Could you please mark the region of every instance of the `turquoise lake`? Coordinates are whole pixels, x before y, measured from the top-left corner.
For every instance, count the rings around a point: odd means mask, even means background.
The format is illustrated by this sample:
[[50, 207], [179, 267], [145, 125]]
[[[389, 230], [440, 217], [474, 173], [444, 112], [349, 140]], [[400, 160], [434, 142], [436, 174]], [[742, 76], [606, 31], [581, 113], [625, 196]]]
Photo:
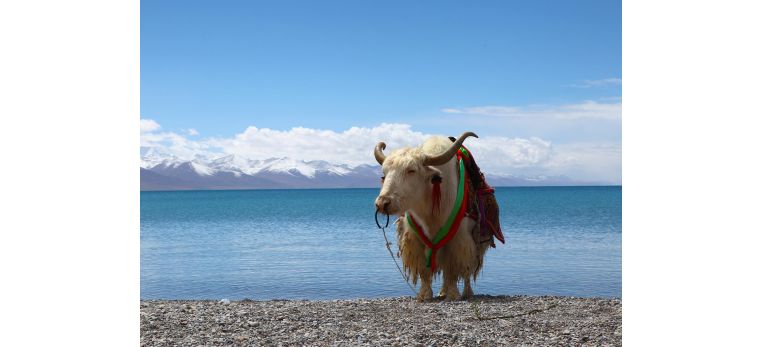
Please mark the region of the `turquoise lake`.
[[[385, 248], [383, 236], [373, 221], [373, 201], [379, 189], [323, 189], [319, 190], [272, 190], [141, 192], [141, 283], [141, 299], [334, 299], [406, 296], [412, 295]], [[501, 207], [501, 222], [507, 242], [487, 251], [483, 271], [474, 285], [475, 294], [510, 295], [563, 295], [587, 297], [621, 297], [622, 192], [620, 186], [612, 187], [535, 187], [497, 188], [496, 195]], [[396, 253], [396, 230], [388, 229], [386, 234], [393, 240]], [[433, 288], [437, 292], [442, 281], [438, 280]]]

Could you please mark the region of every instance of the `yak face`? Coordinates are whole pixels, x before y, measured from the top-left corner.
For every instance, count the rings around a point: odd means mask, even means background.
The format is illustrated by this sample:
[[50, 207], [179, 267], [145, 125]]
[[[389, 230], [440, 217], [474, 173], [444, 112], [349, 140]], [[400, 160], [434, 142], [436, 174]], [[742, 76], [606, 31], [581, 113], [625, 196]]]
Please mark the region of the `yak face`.
[[375, 201], [376, 209], [387, 214], [400, 215], [406, 211], [426, 204], [431, 195], [432, 187], [432, 180], [437, 176], [441, 177], [441, 172], [432, 166], [424, 165], [422, 153], [419, 149], [405, 148], [388, 155], [382, 166], [383, 172], [381, 191]]

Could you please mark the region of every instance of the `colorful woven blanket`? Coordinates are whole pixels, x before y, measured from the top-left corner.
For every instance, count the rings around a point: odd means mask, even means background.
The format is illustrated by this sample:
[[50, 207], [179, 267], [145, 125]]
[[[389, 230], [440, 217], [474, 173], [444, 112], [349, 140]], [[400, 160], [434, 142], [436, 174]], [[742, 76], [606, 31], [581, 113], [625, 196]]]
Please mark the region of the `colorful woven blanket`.
[[[466, 216], [478, 221], [479, 228], [472, 229], [472, 237], [478, 243], [490, 242], [491, 247], [495, 248], [494, 238], [497, 238], [501, 243], [505, 244], [505, 239], [501, 229], [499, 218], [499, 207], [496, 199], [494, 195], [494, 189], [487, 182], [470, 151], [468, 153], [470, 160], [466, 161], [466, 170], [469, 180], [468, 203]], [[455, 137], [449, 137], [454, 143]]]

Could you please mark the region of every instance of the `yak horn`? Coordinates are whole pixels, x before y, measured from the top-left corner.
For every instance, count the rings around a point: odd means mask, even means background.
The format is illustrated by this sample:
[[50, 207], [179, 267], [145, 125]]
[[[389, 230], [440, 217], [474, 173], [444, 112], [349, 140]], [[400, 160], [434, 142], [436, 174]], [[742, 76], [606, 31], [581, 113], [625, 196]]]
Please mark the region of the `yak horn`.
[[376, 146], [374, 152], [375, 159], [376, 159], [378, 163], [382, 165], [386, 158], [382, 151], [386, 148], [386, 144], [383, 142], [379, 142]]
[[430, 157], [426, 157], [423, 162], [424, 165], [435, 166], [443, 165], [449, 161], [455, 154], [467, 137], [472, 136], [478, 138], [478, 137], [475, 133], [468, 131], [470, 132], [464, 132], [452, 145], [449, 149], [442, 153], [436, 156]]

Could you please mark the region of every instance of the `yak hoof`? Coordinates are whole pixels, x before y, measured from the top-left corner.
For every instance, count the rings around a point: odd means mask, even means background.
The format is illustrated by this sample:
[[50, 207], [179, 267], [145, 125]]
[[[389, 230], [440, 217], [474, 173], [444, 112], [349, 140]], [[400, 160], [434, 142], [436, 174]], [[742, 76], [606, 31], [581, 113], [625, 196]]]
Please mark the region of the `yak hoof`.
[[428, 290], [422, 289], [419, 292], [417, 296], [417, 301], [419, 302], [423, 302], [427, 300], [431, 300], [433, 295], [432, 292], [433, 291], [429, 288]]
[[466, 288], [468, 289], [465, 289], [462, 296], [460, 297], [464, 300], [467, 300], [473, 297], [474, 295], [473, 290], [472, 292], [471, 288]]
[[437, 296], [438, 297], [445, 297], [446, 295], [446, 288], [443, 286], [440, 290]]
[[448, 292], [445, 296], [444, 300], [447, 301], [454, 301], [458, 300], [460, 296], [457, 290], [452, 290], [454, 291], [448, 291]]

